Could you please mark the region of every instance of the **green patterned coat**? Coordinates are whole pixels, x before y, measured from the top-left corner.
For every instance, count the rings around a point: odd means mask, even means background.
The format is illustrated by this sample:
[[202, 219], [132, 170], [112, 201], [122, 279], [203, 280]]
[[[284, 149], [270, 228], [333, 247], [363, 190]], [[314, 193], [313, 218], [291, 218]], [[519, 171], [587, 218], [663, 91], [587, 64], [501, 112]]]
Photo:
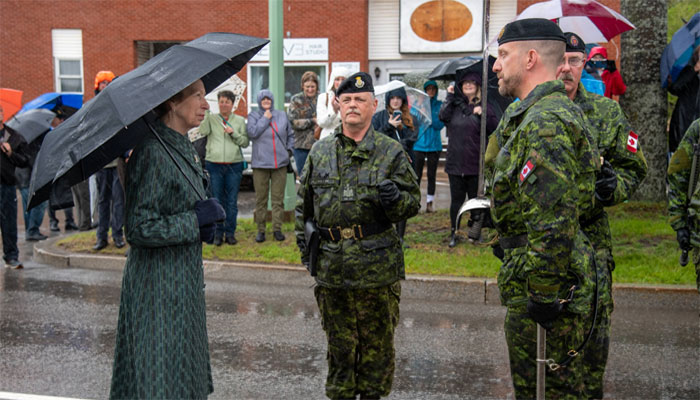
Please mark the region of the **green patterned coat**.
[[690, 178], [693, 154], [693, 146], [700, 142], [700, 119], [693, 122], [687, 130], [671, 160], [668, 170], [669, 192], [669, 208], [670, 224], [675, 231], [686, 227], [689, 231], [691, 244], [693, 248], [693, 260], [696, 270], [698, 292], [700, 289], [700, 184], [696, 184], [692, 197], [689, 202], [687, 194]]
[[[305, 219], [312, 218], [322, 227], [349, 227], [355, 224], [382, 223], [392, 223], [404, 220], [416, 215], [420, 207], [420, 192], [415, 174], [400, 144], [370, 128], [362, 141], [358, 143], [342, 134], [342, 126], [333, 134], [316, 143], [309, 154], [298, 191], [296, 210], [296, 233], [298, 240], [303, 240]], [[405, 277], [403, 252], [395, 229], [388, 229], [381, 233], [358, 240], [342, 240], [338, 242], [321, 239], [316, 280], [320, 286], [335, 288], [371, 288], [385, 286]], [[381, 206], [377, 185], [385, 179], [393, 180], [401, 192], [400, 200], [390, 209], [385, 209]]]
[[[201, 241], [194, 206], [198, 197], [155, 137], [149, 132], [133, 152], [127, 165], [126, 188], [126, 236], [130, 246], [123, 277], [110, 399], [159, 398], [206, 398], [213, 390], [207, 338]], [[204, 194], [201, 164], [188, 138], [166, 127], [162, 122], [157, 121], [156, 129], [195, 185]]]
[[[646, 175], [647, 164], [638, 140], [618, 103], [611, 99], [589, 92], [588, 93], [580, 82], [574, 102], [581, 108], [590, 126], [593, 137], [601, 156], [611, 164], [617, 176], [617, 185], [611, 201], [604, 206], [614, 205], [629, 199]], [[612, 298], [612, 272], [615, 266], [612, 251], [612, 241], [608, 216], [601, 201], [596, 201], [594, 207], [583, 212], [580, 218], [581, 227], [596, 251], [596, 259], [598, 286], [598, 316], [594, 332], [584, 352], [584, 363], [586, 367], [585, 379], [588, 395], [593, 398], [603, 398], [603, 381], [609, 346], [610, 328], [610, 318], [614, 305]]]
[[[596, 171], [599, 164], [598, 152], [592, 144], [589, 129], [580, 110], [568, 99], [562, 81], [550, 81], [538, 85], [525, 99], [509, 106], [491, 140], [490, 150], [492, 173], [487, 191], [493, 202], [492, 217], [501, 239], [526, 236], [528, 245], [507, 250], [497, 279], [502, 303], [508, 307], [505, 328], [516, 398], [535, 398], [535, 323], [528, 315], [525, 307], [529, 298], [542, 303], [568, 298], [571, 286], [577, 286], [573, 299], [548, 331], [547, 355], [558, 361], [570, 350], [582, 343], [584, 331], [591, 324], [588, 320], [594, 295], [593, 270], [593, 250], [579, 226], [580, 209], [592, 208]], [[584, 391], [580, 359], [576, 358], [565, 368], [547, 374], [547, 397], [579, 397]]]
[[317, 96], [310, 98], [302, 92], [294, 95], [291, 97], [288, 113], [288, 118], [294, 132], [294, 149], [304, 149], [309, 150], [315, 142], [314, 131], [317, 124], [313, 120], [316, 116], [316, 108]]

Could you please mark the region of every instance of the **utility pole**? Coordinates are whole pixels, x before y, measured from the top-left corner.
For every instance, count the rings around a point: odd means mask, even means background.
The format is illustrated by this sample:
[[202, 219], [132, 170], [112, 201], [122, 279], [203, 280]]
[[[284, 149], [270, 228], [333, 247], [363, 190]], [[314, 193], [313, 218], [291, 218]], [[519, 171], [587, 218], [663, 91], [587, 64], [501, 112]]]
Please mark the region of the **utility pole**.
[[269, 87], [275, 99], [274, 104], [276, 104], [278, 110], [284, 111], [284, 105], [285, 101], [284, 94], [284, 71], [283, 48], [283, 0], [269, 0], [268, 12], [269, 14], [269, 38], [270, 42], [269, 51]]

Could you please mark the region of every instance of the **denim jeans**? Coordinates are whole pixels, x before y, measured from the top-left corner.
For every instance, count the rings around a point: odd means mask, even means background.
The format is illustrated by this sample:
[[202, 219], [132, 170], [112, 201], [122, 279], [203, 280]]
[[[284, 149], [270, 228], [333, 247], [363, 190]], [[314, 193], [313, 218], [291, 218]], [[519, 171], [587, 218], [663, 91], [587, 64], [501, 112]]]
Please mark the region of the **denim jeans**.
[[237, 225], [237, 217], [238, 211], [237, 202], [240, 185], [242, 177], [243, 167], [243, 162], [227, 164], [219, 164], [206, 161], [205, 166], [210, 175], [210, 184], [213, 196], [220, 202], [226, 213], [226, 219], [224, 223], [217, 224], [216, 237], [222, 238], [225, 232], [227, 237], [234, 237]]
[[17, 208], [16, 185], [10, 185], [0, 184], [0, 232], [2, 236], [3, 248], [3, 259], [6, 261], [18, 260], [19, 254], [19, 250], [17, 244]]
[[297, 168], [297, 175], [300, 176], [303, 170], [304, 165], [310, 151], [311, 150], [305, 149], [298, 149], [294, 148], [293, 153], [294, 157]]
[[111, 224], [112, 231], [112, 238], [123, 238], [124, 210], [124, 193], [115, 167], [111, 168], [103, 168], [96, 173], [97, 177], [97, 184], [99, 192], [99, 219], [97, 231], [97, 240], [108, 240], [108, 231]]
[[48, 205], [48, 201], [45, 201], [31, 209], [32, 210], [27, 210], [28, 199], [29, 195], [28, 188], [20, 188], [20, 192], [22, 200], [23, 209], [25, 225], [25, 235], [36, 235], [41, 233], [39, 229], [43, 221], [44, 214], [45, 210]]

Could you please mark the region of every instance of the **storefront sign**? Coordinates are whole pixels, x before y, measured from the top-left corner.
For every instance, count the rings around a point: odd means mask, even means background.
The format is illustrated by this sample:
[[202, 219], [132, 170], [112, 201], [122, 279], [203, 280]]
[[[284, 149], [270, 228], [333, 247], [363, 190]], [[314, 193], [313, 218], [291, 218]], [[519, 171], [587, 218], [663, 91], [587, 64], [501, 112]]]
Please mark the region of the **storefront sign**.
[[[328, 38], [286, 38], [283, 42], [283, 55], [284, 61], [327, 61], [329, 52], [328, 42]], [[269, 61], [269, 43], [259, 51], [251, 60], [252, 62]]]

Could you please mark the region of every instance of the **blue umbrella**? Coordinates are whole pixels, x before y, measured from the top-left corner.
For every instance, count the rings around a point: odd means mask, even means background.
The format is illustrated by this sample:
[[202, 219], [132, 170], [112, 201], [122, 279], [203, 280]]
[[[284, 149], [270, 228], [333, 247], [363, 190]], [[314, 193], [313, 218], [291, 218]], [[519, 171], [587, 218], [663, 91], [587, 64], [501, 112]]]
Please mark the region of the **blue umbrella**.
[[700, 12], [698, 12], [682, 27], [674, 34], [670, 42], [665, 48], [661, 58], [661, 84], [663, 88], [667, 87], [669, 74], [672, 81], [675, 81], [683, 68], [687, 65], [691, 57], [693, 51], [700, 43]]
[[76, 109], [80, 109], [83, 103], [83, 95], [79, 94], [69, 94], [65, 93], [49, 92], [41, 95], [27, 103], [21, 108], [18, 114], [20, 114], [29, 110], [40, 108], [52, 110], [59, 106], [67, 106]]

